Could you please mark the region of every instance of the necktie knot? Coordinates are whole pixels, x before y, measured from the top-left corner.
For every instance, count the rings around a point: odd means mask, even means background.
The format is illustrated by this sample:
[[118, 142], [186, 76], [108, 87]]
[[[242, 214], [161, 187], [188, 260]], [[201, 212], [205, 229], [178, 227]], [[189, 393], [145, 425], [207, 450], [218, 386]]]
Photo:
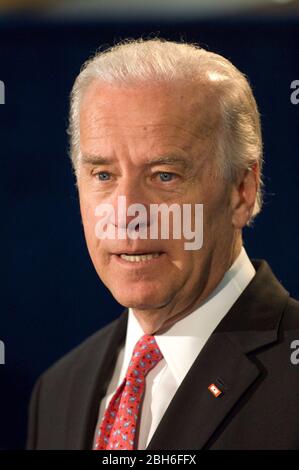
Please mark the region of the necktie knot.
[[163, 358], [163, 356], [159, 348], [153, 335], [145, 334], [140, 339], [136, 344], [133, 352], [132, 356], [127, 372], [127, 378], [132, 378], [137, 379], [138, 377], [142, 378], [146, 376], [149, 371]]

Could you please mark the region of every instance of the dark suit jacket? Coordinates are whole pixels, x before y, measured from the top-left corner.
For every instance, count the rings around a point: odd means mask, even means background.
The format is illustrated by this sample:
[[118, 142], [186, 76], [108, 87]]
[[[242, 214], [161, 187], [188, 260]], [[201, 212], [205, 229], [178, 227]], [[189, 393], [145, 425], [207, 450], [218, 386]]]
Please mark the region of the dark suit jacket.
[[[291, 342], [299, 338], [299, 302], [290, 298], [288, 293], [278, 281], [265, 260], [251, 260], [258, 272], [210, 337], [185, 377], [165, 413], [146, 450], [255, 449], [299, 449], [299, 365], [291, 364]], [[125, 340], [127, 321], [127, 309], [117, 319], [100, 330], [57, 362], [41, 376], [35, 384], [30, 403], [27, 449], [91, 449], [100, 404], [111, 378], [118, 353]], [[216, 399], [207, 388], [213, 382], [223, 391]]]

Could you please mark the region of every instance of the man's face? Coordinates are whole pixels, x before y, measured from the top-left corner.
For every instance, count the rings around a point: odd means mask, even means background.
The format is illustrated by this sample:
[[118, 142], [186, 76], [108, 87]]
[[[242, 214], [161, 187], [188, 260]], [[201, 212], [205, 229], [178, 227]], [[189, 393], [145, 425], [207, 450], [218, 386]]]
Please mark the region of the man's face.
[[[200, 94], [193, 87], [180, 84], [172, 85], [149, 85], [138, 88], [114, 87], [95, 81], [87, 88], [82, 100], [80, 116], [80, 134], [81, 160], [79, 164], [78, 184], [81, 210], [86, 240], [90, 255], [98, 275], [120, 304], [139, 310], [162, 312], [165, 318], [176, 315], [191, 308], [220, 281], [231, 260], [235, 233], [232, 223], [229, 186], [215, 172], [215, 159], [213, 149], [220, 117], [211, 92], [204, 86]], [[148, 210], [152, 204], [203, 204], [203, 247], [198, 250], [187, 250], [183, 247], [187, 239], [130, 239], [123, 240], [99, 239], [96, 235], [95, 228], [99, 219], [94, 212], [99, 204], [107, 203], [113, 206], [117, 215], [118, 196], [126, 196], [126, 204], [142, 203]], [[159, 253], [158, 257], [139, 262], [122, 259], [121, 253]], [[127, 223], [134, 218], [128, 216]]]

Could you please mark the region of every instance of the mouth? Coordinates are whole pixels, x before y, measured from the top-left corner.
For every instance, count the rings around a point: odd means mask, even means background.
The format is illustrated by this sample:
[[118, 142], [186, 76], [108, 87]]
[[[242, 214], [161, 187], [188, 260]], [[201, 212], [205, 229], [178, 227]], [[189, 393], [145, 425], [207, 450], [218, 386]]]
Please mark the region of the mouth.
[[138, 253], [134, 252], [136, 253], [121, 253], [115, 254], [118, 258], [127, 262], [136, 263], [148, 262], [155, 259], [159, 258], [165, 253], [161, 252], [156, 252]]

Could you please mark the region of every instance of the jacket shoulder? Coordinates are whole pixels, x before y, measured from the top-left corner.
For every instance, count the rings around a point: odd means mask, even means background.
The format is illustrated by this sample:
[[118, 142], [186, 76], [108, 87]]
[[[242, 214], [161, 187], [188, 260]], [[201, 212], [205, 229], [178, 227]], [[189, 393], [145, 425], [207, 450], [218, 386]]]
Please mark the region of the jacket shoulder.
[[77, 346], [71, 350], [55, 362], [43, 372], [39, 378], [42, 379], [47, 379], [61, 376], [65, 378], [65, 374], [70, 374], [79, 364], [88, 363], [91, 357], [96, 356], [105, 349], [111, 337], [118, 327], [119, 318], [117, 318], [106, 325], [87, 338]]
[[[120, 316], [96, 332], [62, 357], [42, 373], [35, 382], [31, 395], [29, 407], [29, 414], [26, 449], [62, 449], [67, 448], [67, 431], [68, 409], [70, 400], [88, 396], [98, 373], [99, 366], [103, 363], [103, 359], [115, 350], [115, 355], [124, 338], [127, 317], [124, 313]], [[77, 409], [81, 410], [82, 401]]]

